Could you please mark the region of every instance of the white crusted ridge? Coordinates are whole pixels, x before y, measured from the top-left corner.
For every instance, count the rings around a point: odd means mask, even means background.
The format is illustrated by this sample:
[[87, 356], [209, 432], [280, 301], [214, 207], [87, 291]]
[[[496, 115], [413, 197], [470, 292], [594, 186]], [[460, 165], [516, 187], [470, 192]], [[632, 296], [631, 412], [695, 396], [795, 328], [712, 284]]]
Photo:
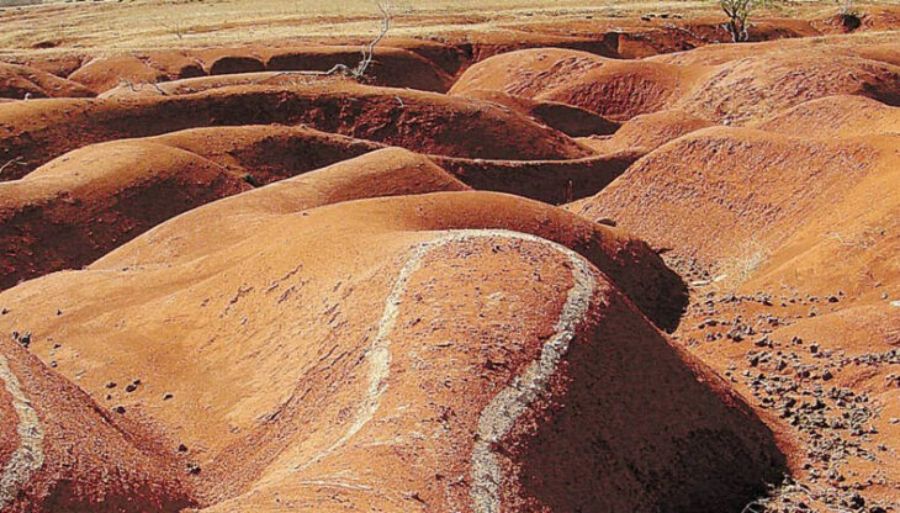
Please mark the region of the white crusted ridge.
[[37, 414], [31, 405], [30, 401], [23, 391], [18, 379], [12, 371], [5, 356], [0, 355], [0, 377], [12, 398], [12, 405], [18, 417], [17, 432], [20, 438], [20, 443], [4, 467], [0, 476], [0, 510], [6, 508], [18, 495], [23, 485], [28, 482], [33, 473], [42, 467], [44, 461], [43, 444], [44, 433]]
[[576, 329], [587, 313], [596, 287], [596, 279], [588, 262], [578, 254], [560, 245], [554, 245], [556, 249], [564, 253], [572, 263], [573, 283], [554, 329], [554, 334], [543, 346], [539, 359], [530, 363], [522, 374], [518, 376], [492, 400], [482, 412], [479, 418], [476, 441], [471, 458], [472, 486], [470, 491], [475, 513], [500, 513], [500, 488], [503, 481], [502, 470], [493, 451], [493, 445], [501, 442], [512, 429], [518, 419], [547, 389], [550, 379], [555, 373], [560, 362], [567, 352], [576, 333]]
[[477, 429], [477, 441], [471, 457], [473, 482], [470, 493], [476, 513], [498, 513], [500, 509], [500, 487], [503, 481], [502, 470], [491, 447], [508, 434], [517, 420], [538, 397], [543, 393], [575, 334], [576, 327], [584, 319], [596, 286], [596, 279], [589, 262], [569, 248], [537, 236], [501, 229], [466, 229], [447, 231], [432, 239], [419, 243], [412, 247], [386, 299], [376, 335], [368, 351], [369, 368], [366, 397], [352, 424], [339, 439], [296, 470], [302, 470], [330, 455], [355, 435], [374, 417], [386, 389], [391, 365], [390, 336], [396, 322], [401, 304], [411, 277], [421, 266], [423, 258], [432, 250], [453, 243], [489, 238], [525, 241], [549, 246], [567, 257], [572, 267], [573, 283], [554, 330], [554, 335], [545, 343], [538, 360], [529, 364], [525, 371], [495, 397], [480, 414]]

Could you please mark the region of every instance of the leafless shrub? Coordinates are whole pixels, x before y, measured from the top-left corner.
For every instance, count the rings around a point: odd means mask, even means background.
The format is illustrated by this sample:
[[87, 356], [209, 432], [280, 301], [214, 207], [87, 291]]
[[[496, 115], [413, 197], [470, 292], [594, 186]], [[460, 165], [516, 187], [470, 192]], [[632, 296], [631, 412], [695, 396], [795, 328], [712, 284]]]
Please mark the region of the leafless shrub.
[[382, 23], [381, 30], [377, 37], [370, 42], [362, 51], [362, 57], [357, 66], [350, 71], [351, 75], [358, 79], [363, 78], [374, 57], [374, 51], [376, 47], [385, 36], [390, 29], [392, 21], [392, 17], [389, 9], [385, 4], [378, 3], [377, 5], [382, 17]]
[[760, 242], [755, 239], [750, 239], [742, 244], [737, 250], [733, 257], [723, 260], [720, 266], [721, 273], [712, 281], [717, 282], [724, 281], [728, 283], [736, 285], [746, 281], [765, 263], [769, 256], [768, 252]]
[[862, 22], [860, 17], [861, 13], [856, 7], [853, 0], [835, 0], [839, 7], [839, 11], [838, 18], [846, 32], [855, 30], [861, 26]]
[[257, 83], [261, 83], [279, 77], [289, 75], [312, 76], [324, 76], [341, 75], [353, 78], [357, 80], [363, 80], [373, 60], [376, 47], [383, 39], [391, 28], [393, 18], [389, 6], [378, 2], [376, 5], [381, 15], [381, 29], [378, 35], [370, 42], [362, 48], [360, 61], [353, 67], [340, 63], [325, 71], [289, 71], [280, 73], [262, 80]]
[[729, 18], [729, 20], [724, 26], [731, 36], [733, 42], [745, 42], [749, 40], [748, 26], [748, 19], [752, 11], [765, 3], [769, 0], [718, 0], [721, 7]]
[[177, 21], [169, 22], [159, 19], [158, 23], [164, 27], [167, 31], [176, 36], [178, 40], [182, 40], [187, 31], [188, 31], [185, 26], [181, 21]]

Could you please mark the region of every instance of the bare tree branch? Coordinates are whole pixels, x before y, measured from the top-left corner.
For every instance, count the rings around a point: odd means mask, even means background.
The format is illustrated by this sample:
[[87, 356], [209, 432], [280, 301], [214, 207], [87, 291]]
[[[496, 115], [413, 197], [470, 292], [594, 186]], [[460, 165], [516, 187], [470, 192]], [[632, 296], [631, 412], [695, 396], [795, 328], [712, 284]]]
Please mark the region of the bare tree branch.
[[25, 165], [23, 161], [24, 159], [20, 156], [12, 159], [3, 164], [0, 168], [0, 176], [9, 168], [15, 165]]
[[749, 40], [748, 25], [748, 19], [751, 12], [760, 5], [767, 3], [768, 0], [718, 0], [720, 6], [730, 20], [724, 26], [731, 36], [733, 42], [745, 42]]
[[381, 30], [379, 34], [361, 50], [361, 59], [353, 69], [347, 65], [340, 63], [325, 71], [306, 70], [282, 72], [255, 82], [257, 84], [264, 83], [279, 77], [292, 75], [307, 76], [321, 76], [342, 75], [353, 78], [357, 80], [363, 80], [374, 57], [375, 48], [383, 39], [391, 28], [392, 16], [389, 7], [381, 3], [376, 4], [381, 14]]
[[382, 28], [380, 34], [362, 51], [362, 59], [352, 74], [357, 78], [362, 78], [365, 74], [373, 58], [375, 48], [385, 36], [390, 29], [392, 20], [391, 14], [388, 8], [381, 3], [376, 3], [377, 6], [382, 16]]

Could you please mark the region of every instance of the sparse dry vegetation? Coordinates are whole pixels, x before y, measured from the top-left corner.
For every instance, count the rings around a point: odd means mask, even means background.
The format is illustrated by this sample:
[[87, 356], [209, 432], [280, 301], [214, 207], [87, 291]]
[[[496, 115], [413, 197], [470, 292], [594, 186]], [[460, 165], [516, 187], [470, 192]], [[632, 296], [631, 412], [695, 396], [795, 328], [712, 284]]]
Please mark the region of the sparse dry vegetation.
[[336, 64], [326, 71], [295, 71], [279, 73], [273, 77], [268, 77], [263, 81], [270, 81], [279, 76], [288, 75], [324, 76], [339, 75], [347, 76], [359, 81], [364, 80], [374, 58], [376, 48], [388, 33], [391, 28], [392, 18], [392, 14], [391, 5], [379, 2], [376, 6], [381, 15], [381, 27], [379, 33], [366, 45], [362, 47], [360, 60], [355, 66], [351, 67], [345, 64], [341, 63]]
[[[4, 29], [0, 34], [0, 49], [30, 49], [44, 41], [75, 42], [82, 48], [115, 48], [122, 49], [225, 45], [250, 40], [285, 40], [298, 37], [368, 37], [373, 23], [380, 20], [371, 0], [352, 0], [331, 3], [318, 0], [265, 0], [261, 1], [207, 0], [200, 2], [165, 0], [159, 1], [138, 0], [125, 2], [108, 1], [66, 4], [66, 10], [54, 9], [49, 5], [31, 7], [46, 21], [36, 26], [28, 16], [11, 9], [5, 13]], [[430, 0], [426, 2], [396, 2], [393, 10], [391, 36], [434, 36], [455, 31], [479, 31], [501, 28], [510, 23], [540, 23], [563, 19], [584, 20], [588, 16], [600, 17], [612, 13], [618, 18], [650, 12], [689, 13], [715, 13], [714, 5], [707, 0], [649, 2], [630, 0], [606, 0], [591, 3], [580, 0], [494, 0], [488, 3], [471, 0]]]
[[749, 28], [748, 21], [750, 14], [767, 0], [719, 0], [719, 4], [730, 20], [724, 26], [731, 36], [733, 42], [745, 42], [749, 40]]

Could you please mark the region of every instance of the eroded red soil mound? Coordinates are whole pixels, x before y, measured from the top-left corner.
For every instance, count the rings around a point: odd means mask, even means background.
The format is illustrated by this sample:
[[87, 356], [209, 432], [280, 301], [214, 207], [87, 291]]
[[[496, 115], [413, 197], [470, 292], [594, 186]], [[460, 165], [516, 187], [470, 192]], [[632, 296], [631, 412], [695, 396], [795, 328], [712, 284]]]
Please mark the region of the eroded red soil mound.
[[445, 23], [489, 23], [496, 31], [384, 40], [363, 85], [345, 75], [314, 73], [359, 61], [359, 41], [299, 43], [100, 54], [42, 51], [0, 67], [11, 97], [100, 94], [99, 99], [0, 100], [0, 196], [0, 287], [33, 278], [0, 293], [0, 365], [0, 414], [17, 422], [0, 424], [0, 509], [16, 511], [293, 511], [582, 512], [790, 510], [890, 512], [900, 486], [897, 376], [900, 200], [892, 193], [900, 182], [900, 72], [892, 7], [867, 12], [852, 30], [827, 11], [813, 18], [753, 20], [752, 39], [793, 39], [726, 45], [720, 20], [651, 12], [636, 20], [564, 13], [566, 25], [519, 18], [450, 16]]
[[681, 108], [706, 118], [733, 124], [745, 124], [749, 121], [758, 121], [806, 101], [838, 94], [867, 96], [890, 105], [900, 105], [900, 67], [886, 63], [824, 51], [817, 54], [806, 50], [779, 54], [767, 54], [735, 60], [725, 64], [677, 103]]
[[898, 436], [895, 369], [900, 330], [896, 321], [900, 283], [900, 267], [895, 256], [900, 246], [900, 203], [893, 191], [900, 180], [900, 155], [896, 129], [899, 109], [860, 96], [830, 96], [798, 105], [756, 124], [756, 129], [710, 128], [690, 133], [651, 152], [595, 197], [571, 204], [568, 208], [594, 219], [614, 219], [622, 227], [646, 237], [691, 284], [693, 300], [677, 332], [679, 343], [713, 366], [760, 409], [777, 415], [767, 423], [794, 440], [795, 448], [788, 451], [794, 476], [804, 487], [780, 487], [767, 501], [771, 508], [786, 508], [803, 501], [815, 510], [828, 511], [862, 501], [876, 510], [896, 502], [900, 468], [892, 462]]
[[147, 55], [138, 55], [124, 54], [106, 57], [102, 57], [90, 60], [68, 75], [68, 79], [81, 84], [98, 94], [126, 83], [131, 86], [167, 80], [200, 76], [206, 74], [200, 62], [183, 52], [172, 52], [165, 54], [165, 58], [153, 58]]
[[[655, 319], [664, 319], [678, 282], [646, 246], [627, 236], [537, 202], [488, 193], [448, 193], [346, 202], [292, 214], [304, 202], [258, 213], [264, 196], [290, 193], [280, 184], [226, 201], [252, 222], [221, 221], [246, 234], [232, 243], [213, 244], [204, 257], [152, 263], [163, 241], [147, 233], [85, 270], [46, 276], [0, 294], [0, 303], [18, 306], [0, 321], [33, 328], [32, 350], [45, 359], [57, 339], [72, 351], [55, 354], [59, 370], [107, 406], [124, 406], [125, 416], [159, 431], [173, 449], [183, 443], [192, 462], [202, 469], [190, 479], [210, 511], [311, 507], [319, 511], [405, 511], [423, 501], [437, 510], [489, 511], [498, 507], [629, 511], [667, 506], [700, 511], [736, 507], [759, 490], [759, 482], [779, 476], [781, 461], [770, 434], [700, 366], [672, 347], [635, 306]], [[187, 246], [199, 248], [218, 233], [212, 224], [205, 233], [195, 232]], [[141, 379], [131, 392], [107, 389], [106, 382]], [[63, 313], [57, 317], [37, 315], [51, 303]], [[659, 484], [647, 485], [647, 474], [667, 476]]]
[[29, 98], [68, 97], [83, 97], [94, 96], [91, 91], [74, 82], [59, 78], [49, 73], [33, 68], [12, 64], [0, 63], [0, 98], [20, 99]]
[[836, 95], [806, 102], [757, 123], [754, 127], [765, 131], [782, 133], [798, 137], [808, 137], [815, 138], [864, 136], [871, 134], [887, 134], [900, 132], [900, 108], [889, 106], [865, 96]]
[[[242, 47], [238, 48], [192, 49], [127, 53], [99, 56], [95, 58], [80, 57], [81, 61], [72, 69], [61, 68], [58, 72], [73, 82], [84, 86], [97, 95], [115, 89], [122, 91], [139, 90], [148, 85], [198, 77], [226, 75], [233, 84], [246, 83], [247, 78], [240, 75], [262, 72], [311, 71], [328, 71], [338, 64], [353, 68], [360, 62], [360, 48], [347, 46], [305, 46], [301, 47], [269, 48]], [[372, 84], [384, 86], [407, 87], [431, 91], [445, 91], [450, 87], [451, 78], [444, 70], [426, 58], [410, 50], [380, 45], [367, 75]]]
[[[186, 96], [95, 100], [90, 101], [68, 100], [0, 104], [0, 159], [17, 157], [35, 167], [71, 149], [116, 138], [137, 137], [199, 126], [273, 123], [306, 124], [318, 129], [403, 147], [425, 153], [473, 158], [562, 160], [589, 156], [591, 151], [570, 138], [523, 115], [486, 102], [402, 89], [381, 88], [337, 82], [285, 88], [266, 86], [221, 89]], [[9, 172], [3, 175], [6, 179], [17, 178], [16, 174]], [[28, 166], [19, 166], [15, 171], [27, 170]]]
[[540, 100], [561, 102], [590, 110], [617, 120], [626, 120], [634, 116], [660, 110], [689, 91], [708, 70], [702, 67], [686, 67], [641, 61], [626, 61], [604, 58], [583, 52], [558, 49], [535, 49], [508, 53], [491, 58], [474, 65], [463, 74], [451, 90], [451, 94], [464, 95], [477, 90], [499, 91], [507, 94]]
[[579, 76], [586, 72], [616, 61], [587, 52], [557, 48], [537, 48], [532, 49], [509, 52], [486, 59], [468, 68], [459, 78], [448, 93], [455, 95], [465, 95], [471, 92], [480, 92], [495, 91], [518, 97], [533, 98], [547, 90], [564, 84], [575, 76]]
[[460, 96], [478, 90], [497, 91], [516, 96], [567, 103], [619, 120], [674, 107], [706, 119], [727, 124], [744, 124], [762, 119], [809, 100], [839, 94], [868, 96], [890, 105], [900, 104], [900, 68], [886, 61], [870, 60], [870, 56], [853, 55], [853, 47], [845, 39], [835, 38], [814, 49], [808, 45], [781, 50], [769, 43], [752, 53], [741, 45], [721, 45], [725, 50], [707, 46], [706, 59], [698, 59], [688, 51], [689, 62], [679, 59], [679, 54], [643, 61], [617, 61], [571, 50], [551, 49], [524, 50], [501, 55], [482, 61], [468, 69], [449, 92]]
[[0, 184], [0, 249], [0, 287], [7, 288], [23, 280], [61, 269], [80, 268], [159, 223], [196, 206], [275, 180], [301, 173], [373, 150], [377, 147], [360, 141], [303, 128], [275, 127], [229, 127], [189, 130], [152, 138], [110, 142], [82, 148], [50, 162], [22, 179]]
[[[102, 408], [78, 387], [61, 377], [19, 345], [30, 342], [30, 334], [15, 332], [15, 341], [4, 337], [0, 342], [0, 406], [4, 421], [0, 427], [0, 506], [4, 512], [17, 513], [41, 511], [67, 513], [90, 511], [109, 513], [136, 513], [151, 511], [174, 513], [194, 504], [182, 476], [182, 463], [175, 453], [162, 450], [157, 441], [121, 415]], [[60, 347], [53, 351], [66, 351]]]
[[566, 134], [574, 137], [594, 135], [605, 135], [613, 133], [619, 128], [619, 124], [603, 117], [591, 111], [564, 103], [548, 101], [538, 101], [518, 96], [514, 96], [495, 90], [476, 90], [465, 93], [467, 97], [487, 100], [527, 114], [533, 118]]
[[694, 131], [714, 125], [710, 121], [676, 110], [664, 110], [653, 113], [637, 116], [622, 124], [621, 128], [611, 136], [605, 137], [593, 137], [581, 139], [582, 142], [601, 154], [629, 150], [647, 153], [668, 142]]
[[[655, 248], [675, 248], [682, 257], [696, 260], [702, 268], [716, 269], [713, 274], [724, 274], [739, 282], [764, 271], [763, 264], [784, 266], [781, 272], [791, 274], [792, 281], [800, 281], [812, 292], [823, 294], [840, 275], [845, 291], [864, 288], [868, 274], [885, 272], [884, 281], [896, 276], [889, 263], [895, 243], [890, 223], [898, 206], [896, 199], [879, 194], [897, 180], [897, 137], [889, 135], [816, 140], [747, 129], [712, 128], [695, 132], [667, 144], [643, 158], [596, 197], [573, 204], [570, 209], [592, 218], [612, 218], [625, 228], [644, 235]], [[838, 240], [870, 239], [873, 244], [843, 245]], [[823, 263], [832, 258], [843, 262], [839, 270]]]
[[657, 63], [627, 61], [611, 62], [573, 78], [565, 83], [544, 90], [538, 95], [539, 99], [555, 101], [577, 105], [597, 112], [614, 120], [628, 120], [635, 116], [659, 111], [671, 105], [683, 95], [697, 87], [709, 71], [701, 67], [682, 67]]
[[[287, 179], [194, 209], [151, 230], [142, 237], [140, 247], [154, 246], [156, 254], [148, 255], [142, 251], [135, 252], [127, 247], [113, 252], [101, 261], [135, 261], [145, 265], [184, 262], [232, 246], [282, 216], [334, 203], [372, 197], [417, 194], [442, 191], [462, 191], [470, 188], [424, 157], [396, 147], [379, 150], [292, 178]], [[213, 226], [217, 237], [212, 241], [207, 235]]]

